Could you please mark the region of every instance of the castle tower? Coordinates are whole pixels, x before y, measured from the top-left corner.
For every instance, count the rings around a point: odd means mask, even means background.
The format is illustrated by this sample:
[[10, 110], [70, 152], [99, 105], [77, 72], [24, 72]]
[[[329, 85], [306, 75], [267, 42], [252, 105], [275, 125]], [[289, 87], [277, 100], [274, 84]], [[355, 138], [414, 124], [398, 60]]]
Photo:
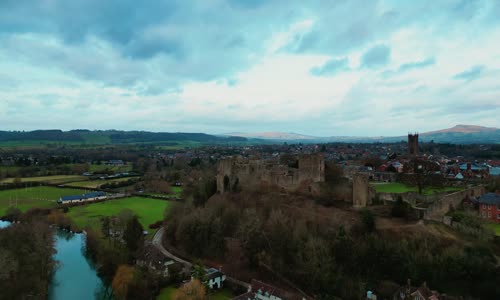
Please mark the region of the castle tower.
[[408, 146], [409, 154], [412, 155], [418, 155], [418, 133], [414, 133], [416, 134], [408, 134]]

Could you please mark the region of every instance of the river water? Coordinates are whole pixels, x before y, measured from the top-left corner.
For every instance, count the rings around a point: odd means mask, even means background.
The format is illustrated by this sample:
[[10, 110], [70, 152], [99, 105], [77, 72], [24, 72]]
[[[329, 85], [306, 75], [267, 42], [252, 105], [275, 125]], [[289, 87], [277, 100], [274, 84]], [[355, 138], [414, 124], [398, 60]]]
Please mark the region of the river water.
[[68, 232], [61, 230], [57, 230], [55, 235], [56, 239], [55, 247], [57, 251], [55, 258], [58, 262], [58, 267], [56, 271], [49, 290], [49, 300], [78, 300], [101, 299], [102, 292], [105, 290], [102, 280], [98, 277], [96, 271], [92, 266], [84, 254], [85, 248], [85, 238], [84, 234], [77, 234]]
[[[110, 299], [110, 297], [104, 297], [105, 291], [109, 291], [108, 287], [104, 286], [102, 281], [97, 275], [96, 271], [92, 266], [84, 254], [85, 246], [85, 238], [84, 234], [76, 234], [61, 230], [55, 230], [55, 247], [57, 251], [55, 258], [58, 262], [58, 267], [55, 273], [49, 289], [49, 300], [80, 300], [103, 299]], [[4, 228], [10, 225], [10, 222], [0, 221], [0, 228]]]

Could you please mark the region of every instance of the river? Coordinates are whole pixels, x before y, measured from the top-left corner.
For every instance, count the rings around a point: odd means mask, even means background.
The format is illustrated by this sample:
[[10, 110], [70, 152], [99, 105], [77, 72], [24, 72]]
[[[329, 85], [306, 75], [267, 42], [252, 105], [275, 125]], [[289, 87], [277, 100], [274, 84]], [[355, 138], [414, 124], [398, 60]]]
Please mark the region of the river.
[[[59, 263], [49, 289], [49, 300], [69, 300], [111, 299], [103, 296], [110, 289], [104, 286], [102, 281], [97, 275], [96, 271], [92, 266], [84, 254], [85, 240], [84, 234], [78, 234], [56, 229], [55, 234], [55, 247], [57, 251], [54, 258]], [[4, 228], [10, 225], [10, 222], [0, 221], [0, 228]]]
[[101, 294], [105, 289], [102, 281], [97, 275], [96, 271], [91, 265], [88, 260], [84, 255], [85, 243], [85, 238], [84, 234], [77, 234], [68, 232], [61, 230], [57, 230], [55, 235], [56, 239], [55, 247], [57, 251], [55, 257], [59, 265], [56, 271], [49, 290], [49, 300], [63, 300], [67, 299], [76, 300], [84, 300], [101, 298]]

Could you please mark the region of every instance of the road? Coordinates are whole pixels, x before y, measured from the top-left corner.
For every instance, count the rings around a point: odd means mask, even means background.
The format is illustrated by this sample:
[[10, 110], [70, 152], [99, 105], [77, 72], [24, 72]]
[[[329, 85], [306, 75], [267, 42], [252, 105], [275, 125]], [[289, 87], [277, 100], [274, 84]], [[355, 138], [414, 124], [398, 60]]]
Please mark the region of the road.
[[[176, 256], [164, 248], [163, 243], [162, 245], [163, 236], [165, 231], [165, 227], [161, 227], [156, 233], [153, 238], [152, 243], [159, 251], [167, 257], [186, 266], [186, 267], [190, 268], [192, 267], [192, 263], [181, 258]], [[250, 288], [250, 284], [228, 276], [226, 275], [226, 279], [227, 281], [237, 285], [241, 286], [246, 289]]]

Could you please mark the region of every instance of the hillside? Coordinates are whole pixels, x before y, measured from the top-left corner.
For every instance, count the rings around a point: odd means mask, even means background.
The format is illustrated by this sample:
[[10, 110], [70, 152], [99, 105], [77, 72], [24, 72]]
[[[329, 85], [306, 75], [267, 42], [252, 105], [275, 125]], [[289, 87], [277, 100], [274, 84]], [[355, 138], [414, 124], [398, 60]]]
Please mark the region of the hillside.
[[[491, 127], [486, 127], [474, 125], [457, 125], [453, 127], [445, 129], [420, 133], [420, 140], [428, 142], [433, 141], [437, 143], [449, 143], [462, 144], [485, 143], [491, 144], [500, 143], [500, 129]], [[251, 139], [258, 139], [277, 142], [281, 142], [286, 141], [291, 142], [314, 143], [343, 142], [350, 143], [396, 142], [407, 140], [406, 136], [342, 136], [318, 137], [294, 133], [276, 132], [258, 132], [256, 133], [231, 133], [234, 135], [245, 137]]]
[[109, 130], [101, 131], [79, 130], [64, 131], [60, 130], [36, 130], [34, 131], [0, 131], [0, 144], [7, 145], [24, 145], [47, 144], [115, 144], [140, 143], [183, 143], [187, 142], [204, 143], [217, 143], [244, 142], [248, 140], [243, 137], [228, 136], [222, 137], [200, 133], [179, 133], [157, 132], [135, 131], [127, 131]]

